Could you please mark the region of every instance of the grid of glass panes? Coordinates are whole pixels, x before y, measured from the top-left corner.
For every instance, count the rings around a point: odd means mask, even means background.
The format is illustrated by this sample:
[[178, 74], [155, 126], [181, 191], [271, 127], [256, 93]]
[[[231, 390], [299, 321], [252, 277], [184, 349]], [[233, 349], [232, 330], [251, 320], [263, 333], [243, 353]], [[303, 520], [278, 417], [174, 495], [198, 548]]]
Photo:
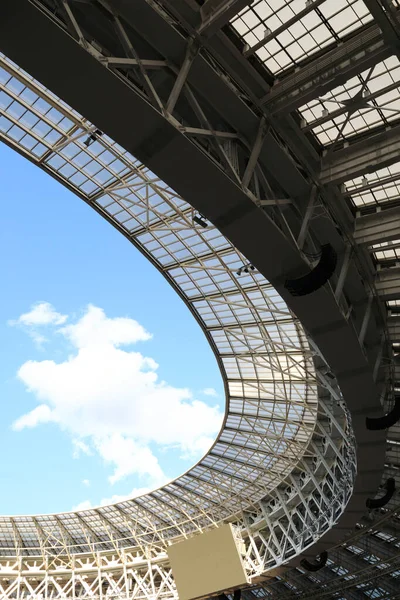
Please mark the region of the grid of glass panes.
[[375, 205], [376, 207], [397, 199], [400, 195], [400, 162], [396, 162], [387, 167], [384, 167], [376, 171], [352, 179], [345, 182], [346, 191], [351, 197], [353, 203], [356, 208], [361, 208], [365, 206]]
[[250, 6], [243, 9], [231, 22], [233, 26], [243, 38], [246, 44], [251, 48], [265, 39], [265, 43], [255, 52], [273, 74], [279, 76], [285, 70], [298, 64], [323, 48], [339, 41], [345, 36], [353, 32], [372, 19], [370, 14], [362, 0], [326, 0], [322, 1], [314, 0], [255, 0]]
[[[397, 56], [393, 55], [373, 67], [348, 80], [344, 84], [334, 88], [322, 97], [316, 98], [299, 109], [304, 121], [303, 132], [312, 131], [325, 147], [335, 142], [342, 145], [347, 139], [364, 131], [370, 131], [381, 126], [386, 126], [400, 119], [400, 62]], [[358, 102], [354, 111], [350, 109], [352, 100]]]

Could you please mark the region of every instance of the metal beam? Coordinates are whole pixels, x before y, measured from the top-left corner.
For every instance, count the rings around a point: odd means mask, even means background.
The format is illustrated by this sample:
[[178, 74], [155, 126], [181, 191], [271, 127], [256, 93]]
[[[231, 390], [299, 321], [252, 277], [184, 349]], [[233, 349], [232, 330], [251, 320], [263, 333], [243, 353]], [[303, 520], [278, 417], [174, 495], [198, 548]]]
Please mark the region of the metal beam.
[[397, 11], [393, 6], [393, 11], [389, 9], [385, 10], [381, 3], [376, 0], [363, 0], [369, 11], [374, 18], [374, 19], [381, 29], [384, 37], [388, 44], [391, 45], [395, 53], [400, 57], [400, 48], [399, 23]]
[[376, 244], [400, 239], [400, 206], [393, 208], [379, 211], [366, 215], [360, 216], [356, 218], [355, 227], [354, 238], [357, 243], [370, 246]]
[[300, 230], [297, 241], [299, 248], [302, 249], [307, 236], [308, 229], [309, 225], [314, 209], [316, 200], [317, 200], [318, 190], [316, 186], [314, 185], [311, 190], [309, 201], [303, 218]]
[[101, 60], [104, 64], [110, 67], [137, 67], [141, 65], [146, 69], [155, 69], [166, 68], [168, 65], [167, 61], [161, 60], [148, 60], [144, 59], [139, 61], [133, 58], [128, 58], [108, 57]]
[[386, 300], [391, 300], [400, 298], [400, 267], [394, 267], [390, 268], [382, 269], [378, 272], [375, 285], [378, 292], [381, 297]]
[[182, 89], [186, 82], [189, 71], [199, 49], [193, 38], [189, 40], [186, 51], [185, 56], [171, 92], [166, 105], [166, 109], [168, 113], [172, 113], [174, 110], [177, 101], [181, 93]]
[[338, 279], [335, 291], [335, 298], [339, 301], [341, 296], [348, 272], [349, 268], [350, 261], [353, 250], [351, 245], [348, 245], [346, 248]]
[[202, 19], [202, 23], [198, 29], [198, 33], [203, 34], [210, 35], [214, 33], [229, 22], [232, 18], [246, 6], [252, 3], [252, 0], [206, 0], [200, 10]]
[[387, 323], [389, 336], [392, 343], [400, 343], [400, 317], [396, 316], [389, 317]]
[[151, 80], [147, 74], [146, 70], [141, 61], [135, 49], [132, 45], [131, 41], [121, 21], [118, 17], [114, 17], [114, 22], [118, 36], [128, 58], [133, 58], [138, 66], [142, 81], [152, 103], [157, 107], [161, 109], [163, 108], [162, 102], [157, 93]]
[[260, 123], [258, 131], [256, 137], [249, 159], [242, 179], [242, 183], [244, 187], [248, 187], [256, 167], [257, 163], [268, 126], [264, 117], [261, 117]]
[[349, 180], [361, 175], [374, 172], [381, 168], [391, 165], [399, 160], [400, 150], [400, 125], [391, 129], [369, 137], [348, 147], [331, 153], [327, 161], [322, 160], [322, 166], [320, 176], [320, 181], [322, 185], [333, 183], [338, 184]]

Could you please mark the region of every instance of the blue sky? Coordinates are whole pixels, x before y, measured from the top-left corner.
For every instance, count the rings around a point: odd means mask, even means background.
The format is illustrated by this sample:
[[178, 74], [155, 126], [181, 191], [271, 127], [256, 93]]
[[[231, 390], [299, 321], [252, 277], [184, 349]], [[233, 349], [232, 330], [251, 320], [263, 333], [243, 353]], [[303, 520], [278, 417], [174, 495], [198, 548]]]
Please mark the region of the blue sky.
[[86, 507], [128, 495], [131, 491], [151, 487], [186, 470], [198, 459], [219, 428], [223, 410], [223, 386], [217, 364], [204, 336], [187, 309], [163, 278], [130, 243], [84, 203], [39, 169], [0, 142], [2, 216], [0, 223], [0, 245], [2, 289], [0, 300], [1, 355], [0, 366], [1, 435], [0, 440], [2, 493], [0, 499], [0, 514], [14, 514], [65, 511], [77, 507]]

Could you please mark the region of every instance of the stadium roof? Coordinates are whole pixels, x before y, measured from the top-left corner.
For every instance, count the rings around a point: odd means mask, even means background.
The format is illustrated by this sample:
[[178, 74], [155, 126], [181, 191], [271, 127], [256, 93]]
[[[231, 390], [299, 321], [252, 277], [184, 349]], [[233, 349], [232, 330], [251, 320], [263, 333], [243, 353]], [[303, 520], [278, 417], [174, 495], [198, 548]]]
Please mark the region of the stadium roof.
[[[9, 578], [29, 567], [40, 580], [44, 570], [71, 570], [84, 552], [88, 573], [96, 564], [97, 551], [104, 551], [104, 576], [129, 554], [132, 572], [150, 559], [164, 565], [167, 543], [228, 521], [235, 524], [246, 545], [245, 564], [254, 587], [259, 576], [291, 560], [291, 569], [271, 572], [277, 578], [245, 592], [252, 597], [394, 598], [400, 570], [399, 538], [396, 493], [382, 510], [366, 510], [365, 499], [380, 493], [376, 484], [393, 478], [399, 486], [399, 426], [373, 433], [365, 429], [365, 417], [390, 410], [400, 381], [396, 359], [400, 339], [398, 250], [400, 246], [399, 209], [399, 3], [386, 0], [276, 0], [187, 2], [183, 0], [139, 1], [129, 6], [122, 1], [11, 0], [4, 3], [1, 49], [0, 132], [4, 141], [67, 186], [114, 225], [155, 264], [182, 297], [205, 332], [219, 362], [226, 385], [227, 402], [225, 423], [211, 451], [184, 476], [151, 494], [115, 505], [77, 513], [0, 518], [0, 551], [3, 556], [26, 557], [17, 565], [5, 557], [1, 567]], [[333, 246], [338, 256], [337, 274], [322, 290], [302, 299], [292, 298], [284, 282], [316, 264], [322, 243]], [[315, 543], [310, 555], [329, 549], [327, 567], [311, 574], [294, 559]], [[163, 572], [167, 596], [174, 594], [170, 576]]]

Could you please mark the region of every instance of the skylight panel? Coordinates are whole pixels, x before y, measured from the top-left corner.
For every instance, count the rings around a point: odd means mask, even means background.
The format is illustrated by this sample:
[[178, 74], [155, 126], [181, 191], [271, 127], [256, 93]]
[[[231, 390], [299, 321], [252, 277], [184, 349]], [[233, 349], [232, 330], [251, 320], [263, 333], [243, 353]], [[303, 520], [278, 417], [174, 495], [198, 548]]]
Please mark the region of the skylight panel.
[[[257, 46], [255, 53], [273, 74], [278, 75], [287, 68], [298, 65], [302, 61], [316, 52], [332, 43], [336, 42], [372, 19], [370, 14], [362, 0], [326, 0], [322, 2], [317, 0], [306, 5], [305, 0], [257, 0], [241, 11], [231, 22], [233, 26], [243, 38], [249, 49]], [[263, 39], [267, 39], [265, 44], [260, 45]]]
[[345, 84], [338, 86], [322, 97], [317, 98], [300, 108], [300, 112], [303, 118], [303, 132], [313, 131], [322, 145], [327, 146], [334, 143], [341, 145], [352, 137], [364, 131], [369, 131], [386, 126], [394, 121], [400, 121], [400, 63], [397, 57], [392, 56], [359, 75], [348, 80]]
[[345, 183], [347, 191], [350, 195], [355, 206], [358, 207], [373, 205], [379, 206], [391, 201], [395, 200], [400, 197], [400, 161], [389, 166], [368, 174], [367, 176], [361, 176], [348, 181]]

